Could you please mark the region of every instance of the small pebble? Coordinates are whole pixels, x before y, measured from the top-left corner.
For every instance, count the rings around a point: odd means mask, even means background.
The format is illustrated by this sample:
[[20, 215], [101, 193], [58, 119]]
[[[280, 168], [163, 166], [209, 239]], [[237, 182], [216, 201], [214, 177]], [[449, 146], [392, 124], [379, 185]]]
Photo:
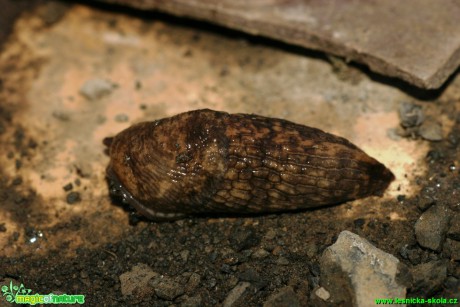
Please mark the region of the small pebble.
[[447, 255], [450, 259], [452, 261], [460, 261], [460, 241], [453, 240], [449, 238], [447, 238], [444, 244], [443, 249], [443, 253]]
[[443, 137], [442, 136], [442, 128], [440, 123], [431, 118], [430, 118], [423, 122], [418, 131], [419, 135], [426, 140], [431, 141], [441, 141]]
[[13, 180], [12, 184], [14, 185], [18, 185], [22, 184], [23, 181], [21, 177], [17, 177]]
[[417, 205], [417, 206], [420, 210], [425, 211], [433, 205], [435, 204], [435, 200], [432, 197], [425, 195], [420, 199], [418, 200]]
[[436, 251], [440, 250], [449, 226], [449, 222], [451, 218], [451, 213], [449, 209], [445, 205], [441, 204], [437, 204], [432, 206], [422, 214], [415, 224], [415, 233], [417, 241], [420, 245], [426, 248]]
[[357, 218], [359, 219], [355, 219], [354, 222], [354, 226], [357, 228], [361, 228], [363, 227], [365, 223], [365, 219], [361, 218]]
[[97, 124], [100, 124], [101, 125], [105, 123], [107, 119], [106, 117], [102, 115], [98, 115], [96, 120]]
[[455, 212], [452, 217], [451, 222], [451, 224], [447, 234], [448, 237], [454, 240], [459, 241], [460, 241], [460, 212]]
[[441, 289], [443, 283], [447, 276], [447, 261], [439, 260], [441, 261], [433, 261], [414, 266], [412, 269], [413, 285], [413, 290], [418, 291], [424, 293], [428, 296], [432, 295]]
[[138, 297], [150, 297], [153, 295], [154, 291], [150, 284], [150, 281], [161, 275], [152, 270], [147, 264], [139, 263], [133, 267], [131, 271], [125, 272], [119, 276], [121, 291], [122, 296], [132, 295], [135, 291]]
[[399, 113], [402, 126], [406, 128], [418, 126], [423, 122], [425, 117], [422, 109], [421, 106], [410, 103], [404, 102], [400, 105]]
[[401, 127], [396, 127], [398, 128], [388, 128], [386, 132], [386, 134], [391, 140], [395, 141], [399, 141], [401, 138], [401, 137], [405, 136], [405, 133]]
[[245, 293], [247, 288], [251, 285], [249, 282], [240, 282], [229, 292], [222, 305], [224, 307], [229, 307], [233, 306], [236, 301]]
[[129, 121], [129, 117], [125, 114], [121, 113], [122, 114], [117, 114], [115, 117], [115, 121], [120, 123], [124, 122], [128, 122]]
[[65, 14], [69, 8], [70, 6], [69, 4], [57, 1], [48, 1], [43, 4], [38, 11], [38, 17], [40, 17], [44, 23], [45, 25], [50, 26], [59, 21]]
[[160, 298], [164, 300], [171, 301], [172, 301], [176, 298], [184, 293], [184, 289], [182, 285], [175, 280], [174, 278], [166, 276], [163, 276], [161, 279], [157, 280], [154, 284], [155, 294]]
[[31, 139], [30, 138], [28, 145], [29, 148], [34, 149], [38, 146], [37, 142], [35, 140]]
[[85, 82], [80, 89], [80, 94], [82, 95], [89, 100], [95, 100], [107, 95], [111, 93], [115, 87], [115, 86], [116, 85], [109, 81], [103, 79], [95, 78], [97, 79], [92, 79]]
[[265, 239], [269, 240], [273, 240], [276, 236], [276, 232], [272, 229], [269, 229], [265, 235]]
[[179, 305], [182, 307], [198, 307], [203, 306], [202, 298], [199, 293], [198, 295], [191, 297], [186, 297], [184, 301]]
[[190, 254], [190, 251], [188, 250], [184, 250], [180, 252], [180, 255], [183, 261], [186, 262], [187, 262]]
[[445, 155], [442, 151], [436, 150], [430, 150], [427, 154], [426, 156], [427, 160], [431, 163], [438, 161], [443, 158], [445, 157]]
[[277, 259], [276, 263], [279, 265], [289, 265], [289, 263], [290, 263], [288, 259], [284, 257], [281, 257]]
[[81, 201], [80, 193], [76, 192], [69, 192], [71, 193], [67, 194], [66, 200], [68, 204], [74, 204]]
[[260, 241], [260, 238], [259, 238], [254, 230], [250, 228], [241, 228], [232, 233], [229, 239], [233, 247], [236, 251], [241, 251], [258, 245]]
[[284, 306], [297, 307], [304, 306], [300, 303], [299, 299], [294, 291], [292, 287], [288, 286], [281, 289], [277, 292], [269, 297], [265, 303], [264, 302], [263, 307], [280, 307]]
[[454, 146], [458, 145], [459, 141], [459, 137], [454, 133], [452, 132], [448, 134], [447, 139], [450, 144]]
[[81, 271], [80, 273], [80, 277], [83, 279], [87, 279], [89, 276], [87, 272], [85, 271]]
[[14, 202], [17, 204], [21, 204], [25, 202], [28, 199], [20, 195], [18, 195], [14, 197]]
[[258, 249], [250, 256], [254, 259], [262, 259], [268, 257], [270, 253], [264, 249], [262, 248]]
[[52, 116], [58, 120], [65, 122], [68, 122], [70, 119], [70, 115], [65, 112], [57, 111], [53, 111], [53, 113], [51, 113]]
[[201, 281], [201, 277], [199, 274], [195, 273], [191, 273], [191, 274], [185, 288], [185, 291], [188, 293], [193, 293], [198, 286], [199, 286]]
[[64, 191], [68, 192], [69, 191], [73, 189], [73, 187], [72, 183], [69, 183], [64, 186], [63, 187]]
[[325, 288], [321, 287], [315, 291], [316, 296], [317, 296], [323, 300], [326, 301], [330, 298], [330, 294]]

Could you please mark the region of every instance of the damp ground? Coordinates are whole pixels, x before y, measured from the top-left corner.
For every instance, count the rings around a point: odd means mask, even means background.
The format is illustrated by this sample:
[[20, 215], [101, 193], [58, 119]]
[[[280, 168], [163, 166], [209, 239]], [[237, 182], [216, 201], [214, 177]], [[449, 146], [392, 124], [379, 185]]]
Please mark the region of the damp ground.
[[[35, 293], [85, 294], [87, 303], [109, 306], [135, 304], [154, 306], [182, 305], [187, 306], [218, 305], [239, 306], [273, 304], [277, 300], [294, 298], [296, 304], [307, 306], [318, 302], [313, 294], [321, 282], [320, 258], [324, 250], [334, 242], [341, 231], [348, 230], [368, 240], [378, 248], [395, 256], [413, 272], [407, 286], [408, 296], [434, 296], [453, 297], [457, 295], [460, 275], [458, 234], [455, 229], [443, 234], [440, 248], [435, 250], [419, 245], [413, 227], [422, 214], [434, 206], [442, 205], [449, 209], [448, 224], [452, 229], [460, 210], [459, 140], [460, 130], [460, 79], [456, 75], [439, 91], [420, 91], [396, 80], [371, 74], [365, 69], [319, 53], [199, 23], [164, 16], [101, 10], [97, 8], [75, 5], [57, 10], [45, 5], [19, 19], [12, 34], [0, 54], [0, 252], [0, 284], [21, 283]], [[373, 197], [315, 210], [255, 216], [211, 216], [189, 217], [178, 221], [157, 223], [144, 220], [122, 204], [112, 201], [104, 175], [108, 161], [102, 140], [139, 121], [152, 120], [199, 108], [208, 108], [235, 113], [242, 112], [282, 118], [344, 136], [390, 168], [397, 178], [382, 198]], [[413, 283], [423, 264], [432, 264], [432, 282], [419, 286]], [[410, 119], [414, 107], [423, 111], [423, 118]], [[143, 283], [137, 272], [143, 272], [151, 283]]]

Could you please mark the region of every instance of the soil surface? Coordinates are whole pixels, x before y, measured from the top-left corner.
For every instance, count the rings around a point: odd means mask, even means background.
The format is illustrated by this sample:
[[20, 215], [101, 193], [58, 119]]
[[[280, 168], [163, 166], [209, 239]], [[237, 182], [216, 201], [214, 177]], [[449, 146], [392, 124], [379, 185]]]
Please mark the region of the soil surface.
[[[321, 284], [320, 259], [323, 251], [334, 242], [341, 231], [348, 230], [366, 239], [380, 249], [395, 256], [413, 272], [407, 279], [407, 297], [458, 297], [460, 273], [460, 236], [453, 227], [460, 214], [460, 79], [457, 74], [440, 91], [421, 91], [394, 80], [375, 75], [360, 67], [348, 65], [325, 55], [199, 23], [159, 15], [106, 11], [82, 5], [59, 7], [47, 4], [21, 17], [0, 54], [0, 232], [0, 287], [11, 282], [41, 294], [84, 294], [89, 306], [165, 306], [172, 305], [277, 306], [276, 299], [302, 306], [317, 305], [318, 299], [313, 293]], [[280, 118], [315, 127], [345, 137], [390, 168], [397, 177], [383, 197], [372, 197], [314, 210], [255, 216], [193, 216], [173, 222], [150, 222], [137, 215], [128, 207], [110, 198], [104, 172], [108, 162], [102, 140], [137, 122], [157, 119], [198, 108], [208, 108], [235, 113], [252, 113]], [[442, 234], [441, 247], [435, 250], [422, 246], [413, 227], [422, 214], [437, 204], [448, 208], [449, 230]], [[421, 128], [401, 126], [401, 107], [403, 103], [417, 104], [431, 124]], [[441, 263], [446, 275], [423, 287], [413, 281], [421, 274], [419, 265], [435, 262]]]

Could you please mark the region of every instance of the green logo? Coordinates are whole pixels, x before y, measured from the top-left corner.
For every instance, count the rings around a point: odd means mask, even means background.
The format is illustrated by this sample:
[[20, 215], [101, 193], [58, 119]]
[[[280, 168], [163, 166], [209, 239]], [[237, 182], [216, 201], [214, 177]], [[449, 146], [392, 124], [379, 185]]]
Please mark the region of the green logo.
[[59, 294], [59, 295], [50, 293], [46, 295], [36, 294], [30, 294], [33, 290], [25, 288], [23, 284], [20, 284], [20, 286], [14, 285], [11, 280], [9, 286], [7, 285], [2, 286], [1, 289], [3, 296], [7, 302], [19, 304], [27, 304], [31, 305], [40, 304], [84, 304], [85, 300], [85, 295], [75, 295]]

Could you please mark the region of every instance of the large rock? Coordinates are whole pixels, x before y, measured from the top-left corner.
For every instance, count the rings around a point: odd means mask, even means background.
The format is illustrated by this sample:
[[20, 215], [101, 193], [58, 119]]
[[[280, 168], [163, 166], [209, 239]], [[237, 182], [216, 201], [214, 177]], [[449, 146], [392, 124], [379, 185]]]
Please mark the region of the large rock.
[[335, 304], [349, 304], [355, 306], [369, 306], [374, 304], [374, 300], [378, 298], [391, 298], [395, 297], [404, 298], [406, 294], [406, 287], [398, 283], [396, 280], [399, 271], [406, 268], [396, 257], [377, 248], [361, 237], [348, 231], [342, 231], [336, 242], [325, 250], [321, 259], [321, 284], [331, 295], [327, 302]]
[[254, 34], [265, 36], [309, 48], [320, 50], [340, 56], [346, 59], [366, 64], [373, 71], [383, 74], [400, 78], [419, 87], [430, 88], [438, 88], [456, 70], [460, 63], [460, 33], [458, 29], [458, 5], [456, 1], [421, 0], [391, 1], [372, 1], [362, 0], [350, 1], [336, 0], [332, 1], [314, 0], [258, 0], [254, 1], [216, 0], [170, 0], [166, 1], [152, 0], [100, 0], [108, 3], [121, 4], [144, 10], [158, 10], [180, 16], [185, 16], [210, 22]]

